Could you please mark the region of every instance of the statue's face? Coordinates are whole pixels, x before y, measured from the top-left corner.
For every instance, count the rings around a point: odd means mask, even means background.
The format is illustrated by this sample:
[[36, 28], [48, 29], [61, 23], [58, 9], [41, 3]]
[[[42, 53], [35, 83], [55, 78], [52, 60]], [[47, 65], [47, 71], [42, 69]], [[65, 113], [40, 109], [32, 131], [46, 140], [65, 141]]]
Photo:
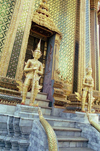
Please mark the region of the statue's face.
[[41, 53], [39, 51], [35, 51], [33, 52], [33, 56], [35, 59], [39, 59], [41, 57]]
[[88, 71], [89, 74], [92, 74], [92, 68], [89, 68]]

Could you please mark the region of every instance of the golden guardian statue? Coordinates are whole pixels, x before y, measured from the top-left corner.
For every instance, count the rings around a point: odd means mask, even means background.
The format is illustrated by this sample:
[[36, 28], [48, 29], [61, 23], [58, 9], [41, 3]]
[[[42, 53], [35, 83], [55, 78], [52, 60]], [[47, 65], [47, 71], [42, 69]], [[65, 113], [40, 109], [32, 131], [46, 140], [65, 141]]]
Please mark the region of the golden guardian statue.
[[82, 97], [82, 110], [84, 113], [85, 109], [85, 104], [87, 98], [88, 101], [88, 109], [87, 107], [88, 112], [91, 112], [92, 103], [94, 98], [93, 97], [93, 93], [94, 81], [92, 77], [92, 69], [90, 65], [89, 66], [87, 69], [87, 72], [85, 77], [83, 78], [83, 82]]
[[42, 56], [40, 49], [40, 41], [38, 45], [38, 46], [34, 52], [32, 51], [34, 59], [29, 59], [26, 64], [24, 69], [25, 75], [26, 77], [23, 85], [22, 96], [22, 100], [21, 104], [25, 105], [23, 104], [25, 104], [26, 97], [29, 87], [31, 87], [31, 96], [29, 105], [32, 106], [34, 106], [34, 102], [38, 92], [40, 91], [38, 90], [42, 88], [41, 87], [39, 84], [39, 80], [41, 76], [43, 73], [43, 66], [41, 62], [37, 60], [41, 57], [41, 54]]

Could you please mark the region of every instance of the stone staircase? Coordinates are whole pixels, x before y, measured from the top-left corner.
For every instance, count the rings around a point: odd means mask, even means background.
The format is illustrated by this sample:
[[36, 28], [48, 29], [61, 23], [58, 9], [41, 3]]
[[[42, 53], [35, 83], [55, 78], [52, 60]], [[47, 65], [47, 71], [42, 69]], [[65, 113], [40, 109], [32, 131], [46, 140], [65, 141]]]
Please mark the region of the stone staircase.
[[59, 151], [92, 151], [94, 150], [90, 149], [87, 147], [88, 143], [88, 139], [81, 137], [81, 131], [82, 133], [81, 129], [79, 129], [75, 128], [76, 122], [71, 120], [60, 119], [59, 117], [45, 117], [45, 118], [53, 128], [57, 136], [58, 143], [59, 147]]
[[[36, 111], [34, 112], [32, 108], [34, 107], [24, 106], [22, 108], [22, 110], [18, 116], [17, 111], [15, 115], [15, 106], [5, 105], [0, 105], [0, 151], [27, 151], [27, 149], [29, 145], [29, 135], [31, 131], [32, 127], [33, 119], [34, 121], [35, 116], [38, 116], [38, 114], [35, 115], [34, 113], [38, 111]], [[75, 120], [68, 119], [68, 120], [63, 117], [64, 118], [59, 117], [59, 114], [58, 117], [54, 116], [51, 116], [51, 107], [48, 107], [49, 101], [48, 99], [47, 101], [47, 94], [43, 93], [39, 93], [36, 98], [35, 103], [38, 103], [42, 110], [44, 117], [50, 124], [53, 128], [56, 134], [58, 142], [59, 147], [59, 151], [93, 151], [93, 150], [88, 148], [88, 139], [82, 137], [82, 130], [78, 128], [76, 128], [76, 125], [77, 121]], [[28, 104], [30, 97], [30, 93], [27, 94], [26, 104]]]
[[[14, 113], [14, 115], [0, 114], [0, 151], [27, 151], [29, 144], [29, 134], [31, 133], [32, 125], [33, 121], [35, 117], [38, 117], [37, 110], [39, 108], [35, 108], [27, 106], [18, 105], [17, 108], [19, 108]], [[44, 115], [44, 117], [49, 123], [53, 128], [56, 134], [58, 142], [59, 147], [59, 151], [93, 151], [93, 150], [88, 148], [88, 139], [81, 137], [81, 133], [82, 133], [81, 129], [76, 128], [76, 124], [77, 122], [73, 120], [67, 120], [63, 118], [59, 117]]]

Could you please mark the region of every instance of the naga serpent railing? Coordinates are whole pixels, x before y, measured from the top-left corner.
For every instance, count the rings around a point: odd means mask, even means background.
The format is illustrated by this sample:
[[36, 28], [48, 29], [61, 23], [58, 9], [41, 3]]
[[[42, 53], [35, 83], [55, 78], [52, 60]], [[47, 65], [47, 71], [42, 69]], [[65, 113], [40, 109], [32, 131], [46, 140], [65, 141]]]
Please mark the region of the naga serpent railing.
[[42, 114], [42, 110], [41, 112], [40, 107], [38, 111], [39, 114], [39, 118], [41, 123], [44, 128], [48, 138], [48, 141], [49, 151], [58, 151], [57, 142], [56, 136], [54, 131], [50, 124], [45, 120]]
[[88, 113], [87, 116], [90, 123], [96, 130], [100, 132], [100, 125], [97, 123], [93, 121], [91, 117], [89, 117]]

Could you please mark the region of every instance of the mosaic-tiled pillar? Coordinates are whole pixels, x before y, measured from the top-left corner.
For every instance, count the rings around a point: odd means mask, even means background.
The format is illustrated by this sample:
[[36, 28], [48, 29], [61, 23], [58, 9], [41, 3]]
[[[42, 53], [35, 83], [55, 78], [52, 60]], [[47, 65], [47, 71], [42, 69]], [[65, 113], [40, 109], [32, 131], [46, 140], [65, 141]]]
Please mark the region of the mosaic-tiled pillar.
[[29, 34], [30, 31], [32, 18], [33, 14], [34, 4], [34, 0], [24, 0], [22, 8], [22, 11], [20, 15], [19, 22], [17, 30], [15, 39], [12, 52], [10, 59], [8, 68], [7, 73], [7, 75], [6, 76], [17, 80], [21, 80], [23, 73], [23, 68], [25, 56], [28, 40]]
[[79, 29], [80, 28], [79, 38], [80, 36], [79, 41], [79, 56], [78, 60], [79, 58], [78, 67], [78, 90], [77, 88], [78, 92], [81, 92], [82, 88], [82, 80], [84, 76], [85, 70], [85, 49], [86, 43], [85, 42], [86, 34], [85, 36], [86, 27], [85, 29], [86, 25], [86, 0], [81, 0], [80, 3], [80, 24], [79, 27], [80, 25]]
[[[16, 89], [16, 80], [21, 80], [23, 73], [23, 69], [24, 61], [26, 50], [29, 34], [30, 31], [33, 14], [34, 9], [34, 5], [35, 1], [33, 0], [12, 0], [10, 1], [8, 0], [9, 1], [9, 3], [7, 2], [8, 5], [7, 6], [11, 7], [12, 1], [15, 1], [13, 3], [14, 7], [15, 6], [13, 9], [12, 17], [7, 35], [5, 39], [5, 44], [1, 54], [0, 67], [0, 87], [8, 88], [12, 89]], [[6, 0], [5, 0], [3, 1], [8, 1]], [[17, 3], [14, 3], [15, 2]]]
[[79, 56], [79, 42], [80, 30], [79, 25], [80, 27], [80, 0], [77, 0], [77, 6], [76, 21], [76, 26], [75, 41], [75, 49], [74, 62], [74, 66], [73, 81], [73, 93], [76, 92], [77, 92], [78, 86], [78, 70]]
[[2, 9], [0, 11], [1, 21], [3, 22], [0, 22], [0, 28], [1, 26], [0, 35], [2, 36], [0, 40], [0, 46], [1, 44], [0, 51], [0, 76], [6, 77], [6, 75], [8, 67], [9, 62], [11, 55], [14, 42], [16, 34], [17, 27], [20, 13], [21, 13], [21, 8], [20, 8], [22, 5], [23, 4], [22, 1], [17, 0], [13, 0], [9, 1], [5, 0], [0, 2], [1, 4]]
[[99, 54], [98, 47], [97, 32], [97, 1], [95, 0], [91, 0], [90, 3], [91, 1], [90, 6], [90, 18], [91, 16], [90, 21], [90, 26], [91, 40], [91, 60], [92, 70], [93, 70], [92, 74], [94, 81], [94, 89], [99, 90]]

